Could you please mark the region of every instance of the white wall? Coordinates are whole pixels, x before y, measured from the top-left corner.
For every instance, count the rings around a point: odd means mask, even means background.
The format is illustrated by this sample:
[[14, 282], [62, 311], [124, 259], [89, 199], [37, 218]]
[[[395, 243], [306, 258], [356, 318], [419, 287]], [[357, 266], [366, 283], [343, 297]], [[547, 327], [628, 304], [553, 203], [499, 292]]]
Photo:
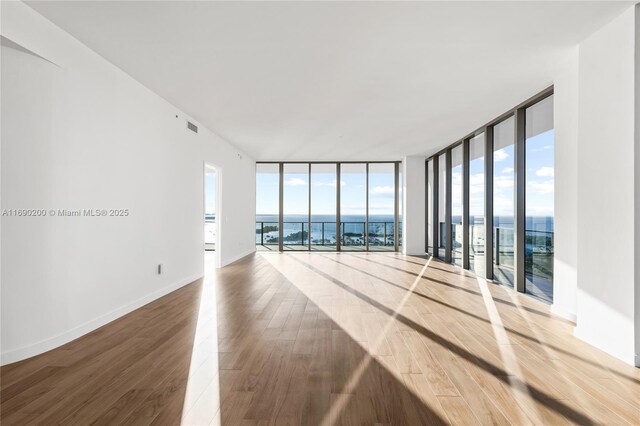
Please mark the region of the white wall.
[[403, 201], [403, 215], [402, 232], [403, 238], [402, 253], [409, 255], [425, 255], [425, 219], [426, 215], [425, 206], [425, 193], [426, 189], [425, 184], [425, 162], [426, 158], [423, 156], [408, 156], [403, 159], [402, 167], [403, 177]]
[[[2, 144], [1, 171], [2, 209], [130, 209], [128, 217], [2, 217], [1, 260], [1, 357], [2, 365], [45, 351], [79, 336], [203, 275], [203, 170], [205, 161], [217, 166], [220, 176], [221, 200], [219, 212], [221, 264], [226, 264], [255, 250], [253, 228], [255, 208], [255, 161], [201, 126], [198, 135], [185, 130], [187, 116], [20, 2], [2, 2], [1, 35], [38, 55], [2, 45]], [[164, 263], [164, 275], [156, 275], [157, 264]]]
[[554, 225], [555, 238], [554, 243], [554, 282], [552, 311], [556, 314], [575, 322], [576, 320], [578, 227], [578, 155], [578, 79], [579, 75], [578, 48], [576, 48], [562, 66], [559, 74], [554, 83], [554, 156], [555, 160]]
[[635, 222], [638, 201], [636, 183], [639, 164], [633, 161], [637, 154], [636, 78], [638, 70], [634, 61], [639, 47], [635, 45], [637, 8], [634, 6], [580, 44], [579, 73], [578, 226], [578, 263], [577, 324], [575, 334], [589, 343], [606, 351], [631, 364], [635, 361], [635, 324], [637, 313], [634, 306], [638, 279], [636, 259], [639, 246]]

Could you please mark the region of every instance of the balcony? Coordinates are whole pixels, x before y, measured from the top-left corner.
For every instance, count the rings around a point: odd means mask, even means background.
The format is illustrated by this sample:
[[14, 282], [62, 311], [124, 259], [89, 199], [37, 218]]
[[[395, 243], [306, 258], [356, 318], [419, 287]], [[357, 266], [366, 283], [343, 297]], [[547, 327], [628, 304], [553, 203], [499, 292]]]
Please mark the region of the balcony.
[[[528, 229], [525, 232], [525, 285], [526, 293], [551, 303], [553, 295], [554, 232]], [[515, 252], [514, 237], [514, 229], [507, 227], [494, 227], [494, 245], [493, 249], [494, 267], [494, 281], [513, 287], [514, 283], [514, 256]], [[470, 259], [472, 269], [484, 276], [484, 225], [471, 225], [470, 230]], [[462, 224], [452, 224], [452, 257], [456, 256], [462, 252]], [[445, 223], [440, 221], [440, 234], [439, 247], [443, 253], [445, 246]]]
[[[298, 251], [336, 251], [336, 222], [311, 222], [311, 239], [309, 243], [309, 222], [297, 222], [285, 221], [283, 225], [283, 249]], [[394, 222], [368, 222], [368, 245], [369, 251], [394, 251]], [[341, 251], [367, 251], [365, 231], [366, 222], [340, 222], [340, 239]], [[256, 245], [259, 251], [277, 251], [279, 243], [279, 222], [256, 222]]]

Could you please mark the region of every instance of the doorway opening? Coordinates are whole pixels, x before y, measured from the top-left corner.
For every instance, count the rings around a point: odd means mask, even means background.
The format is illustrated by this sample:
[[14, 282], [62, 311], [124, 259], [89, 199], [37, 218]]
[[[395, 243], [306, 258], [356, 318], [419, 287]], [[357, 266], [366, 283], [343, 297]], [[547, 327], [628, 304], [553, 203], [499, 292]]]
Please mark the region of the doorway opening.
[[204, 196], [204, 230], [205, 234], [204, 238], [205, 244], [205, 251], [215, 251], [217, 247], [218, 226], [217, 215], [218, 206], [217, 205], [217, 185], [218, 177], [215, 167], [205, 163]]

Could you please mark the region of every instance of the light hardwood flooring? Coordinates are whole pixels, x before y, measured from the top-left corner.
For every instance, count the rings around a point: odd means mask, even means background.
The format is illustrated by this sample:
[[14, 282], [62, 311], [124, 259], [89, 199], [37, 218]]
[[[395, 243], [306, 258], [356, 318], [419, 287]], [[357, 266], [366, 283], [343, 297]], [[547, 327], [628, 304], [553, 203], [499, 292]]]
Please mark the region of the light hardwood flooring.
[[220, 270], [213, 270], [209, 253], [205, 279], [188, 285], [83, 337], [48, 353], [0, 368], [1, 390], [0, 419], [3, 425], [24, 424], [121, 424], [328, 425], [545, 424], [640, 424], [640, 369], [632, 368], [573, 337], [571, 323], [551, 315], [547, 304], [479, 279], [455, 267], [436, 261], [390, 253], [259, 253]]

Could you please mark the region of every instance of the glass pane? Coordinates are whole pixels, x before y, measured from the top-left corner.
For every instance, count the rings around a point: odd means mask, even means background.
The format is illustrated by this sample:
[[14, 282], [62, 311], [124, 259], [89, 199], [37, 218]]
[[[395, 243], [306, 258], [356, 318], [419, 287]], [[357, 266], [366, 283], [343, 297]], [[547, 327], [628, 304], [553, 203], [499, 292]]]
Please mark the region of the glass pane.
[[433, 244], [434, 239], [433, 232], [433, 198], [434, 190], [433, 186], [434, 182], [434, 177], [433, 160], [429, 160], [427, 163], [427, 228], [427, 249], [428, 253], [434, 255]]
[[373, 163], [369, 165], [369, 204], [368, 233], [369, 251], [394, 251], [394, 211], [395, 189], [395, 165], [392, 163]]
[[469, 261], [470, 269], [480, 276], [485, 276], [485, 258], [484, 254], [485, 242], [485, 222], [484, 213], [485, 205], [484, 200], [485, 192], [484, 188], [485, 182], [485, 167], [484, 163], [485, 159], [484, 155], [485, 149], [485, 135], [483, 133], [469, 140]]
[[494, 238], [494, 281], [513, 287], [514, 247], [514, 216], [515, 210], [514, 185], [515, 169], [514, 142], [515, 138], [514, 117], [509, 118], [494, 127], [494, 150], [493, 154], [494, 168], [493, 182]]
[[279, 164], [256, 164], [256, 245], [259, 250], [278, 250], [279, 228]]
[[445, 259], [446, 235], [445, 229], [446, 199], [446, 162], [445, 155], [441, 155], [437, 157], [438, 165], [438, 223], [438, 234], [437, 238], [438, 248], [438, 258]]
[[336, 203], [337, 181], [336, 173], [337, 169], [337, 164], [311, 164], [311, 250], [336, 250]]
[[526, 109], [526, 143], [525, 147], [526, 163], [526, 216], [525, 225], [526, 229], [525, 244], [525, 292], [549, 302], [553, 302], [554, 221], [554, 136], [553, 113], [553, 96], [551, 96]]
[[400, 252], [402, 249], [402, 233], [403, 211], [403, 174], [402, 172], [403, 168], [401, 163], [399, 166], [399, 170], [398, 201], [398, 248]]
[[341, 195], [340, 199], [341, 213], [341, 227], [340, 231], [341, 247], [342, 251], [361, 251], [365, 250], [365, 226], [366, 204], [366, 166], [363, 162], [356, 164], [341, 164]]
[[309, 164], [284, 164], [283, 215], [283, 250], [308, 250], [309, 240], [309, 210], [308, 206], [309, 200]]
[[462, 189], [462, 181], [463, 167], [462, 165], [463, 149], [461, 144], [451, 150], [452, 160], [451, 168], [452, 190], [451, 196], [452, 228], [452, 263], [462, 267], [462, 240], [463, 236], [462, 225], [463, 206]]

